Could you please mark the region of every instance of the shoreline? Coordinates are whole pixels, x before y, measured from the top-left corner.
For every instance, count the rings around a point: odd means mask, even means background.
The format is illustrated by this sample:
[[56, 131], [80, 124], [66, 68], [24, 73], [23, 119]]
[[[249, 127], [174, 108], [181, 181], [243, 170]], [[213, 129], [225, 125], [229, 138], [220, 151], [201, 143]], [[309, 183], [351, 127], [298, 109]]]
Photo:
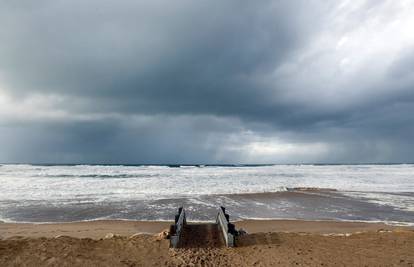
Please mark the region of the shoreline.
[[[122, 220], [96, 220], [92, 221], [53, 223], [0, 223], [0, 239], [6, 239], [15, 237], [34, 238], [52, 238], [58, 236], [67, 236], [77, 238], [88, 238], [97, 239], [104, 238], [108, 233], [121, 236], [131, 236], [135, 234], [147, 234], [151, 235], [156, 234], [166, 229], [174, 222], [170, 221], [144, 221]], [[269, 220], [243, 220], [233, 222], [237, 229], [242, 228], [250, 234], [272, 232], [322, 234], [349, 234], [365, 232], [390, 231], [414, 231], [414, 226], [403, 226], [391, 225], [380, 222], [360, 222], [321, 220], [302, 220], [280, 219], [273, 219]]]
[[375, 201], [382, 196], [370, 196], [349, 195], [344, 192], [317, 189], [303, 188], [303, 190], [260, 193], [212, 195], [198, 195], [194, 197], [183, 197], [142, 200], [130, 200], [126, 201], [114, 200], [106, 202], [96, 202], [92, 201], [51, 204], [47, 202], [35, 201], [23, 202], [18, 205], [13, 202], [1, 202], [2, 207], [0, 221], [2, 220], [6, 223], [55, 223], [103, 220], [128, 220], [149, 221], [170, 220], [174, 217], [175, 209], [169, 207], [192, 207], [192, 211], [189, 215], [191, 220], [203, 222], [216, 218], [217, 212], [217, 207], [223, 205], [228, 207], [233, 220], [253, 219], [266, 220], [278, 219], [299, 220], [324, 220], [362, 222], [382, 222], [392, 225], [414, 225], [414, 214], [411, 207], [407, 209], [403, 208], [414, 200], [414, 193], [395, 195], [384, 195], [385, 200], [391, 198], [404, 205], [396, 204], [392, 205], [386, 201]]

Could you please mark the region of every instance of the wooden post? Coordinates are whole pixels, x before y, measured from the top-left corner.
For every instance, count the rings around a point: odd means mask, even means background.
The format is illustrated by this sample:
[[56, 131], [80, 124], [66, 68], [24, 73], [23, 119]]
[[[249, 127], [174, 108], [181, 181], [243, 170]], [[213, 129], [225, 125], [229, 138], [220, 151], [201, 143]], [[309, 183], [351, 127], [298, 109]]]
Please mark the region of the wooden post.
[[186, 221], [186, 216], [183, 207], [181, 207], [178, 209], [178, 213], [175, 217], [175, 223], [172, 228], [174, 228], [174, 232], [170, 237], [170, 247], [176, 248], [177, 247], [181, 236], [182, 230], [184, 226], [187, 222]]
[[229, 215], [225, 213], [225, 209], [224, 207], [220, 207], [217, 217], [216, 222], [219, 226], [221, 230], [227, 247], [234, 247], [235, 245], [235, 230], [234, 225], [229, 222]]

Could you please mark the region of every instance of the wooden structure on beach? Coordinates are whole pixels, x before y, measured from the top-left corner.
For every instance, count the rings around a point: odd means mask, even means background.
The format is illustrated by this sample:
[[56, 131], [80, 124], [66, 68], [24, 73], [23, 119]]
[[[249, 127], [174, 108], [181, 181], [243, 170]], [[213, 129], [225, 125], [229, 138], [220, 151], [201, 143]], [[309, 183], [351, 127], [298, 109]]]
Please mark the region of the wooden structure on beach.
[[231, 247], [235, 246], [235, 237], [238, 233], [235, 228], [234, 224], [230, 223], [228, 214], [226, 214], [224, 206], [219, 208], [215, 223], [193, 223], [187, 222], [185, 210], [181, 206], [175, 218], [175, 223], [170, 228], [170, 246], [174, 248], [208, 247], [225, 247], [223, 246]]

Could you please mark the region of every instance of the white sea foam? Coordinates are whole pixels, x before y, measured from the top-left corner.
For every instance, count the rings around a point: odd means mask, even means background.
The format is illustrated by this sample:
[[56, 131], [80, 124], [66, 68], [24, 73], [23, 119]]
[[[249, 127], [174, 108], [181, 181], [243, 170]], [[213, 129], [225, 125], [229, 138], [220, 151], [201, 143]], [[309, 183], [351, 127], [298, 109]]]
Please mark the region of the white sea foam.
[[27, 201], [31, 200], [63, 203], [67, 201], [74, 202], [90, 202], [126, 200], [177, 198], [211, 194], [230, 194], [272, 192], [284, 191], [288, 188], [304, 187], [325, 188], [334, 189], [367, 198], [374, 202], [389, 205], [408, 210], [413, 210], [414, 203], [412, 196], [389, 195], [385, 196], [380, 192], [414, 192], [414, 165], [406, 164], [402, 165], [284, 165], [249, 167], [192, 167], [170, 168], [166, 166], [109, 166], [87, 165], [64, 166], [4, 165], [0, 166], [0, 201]]

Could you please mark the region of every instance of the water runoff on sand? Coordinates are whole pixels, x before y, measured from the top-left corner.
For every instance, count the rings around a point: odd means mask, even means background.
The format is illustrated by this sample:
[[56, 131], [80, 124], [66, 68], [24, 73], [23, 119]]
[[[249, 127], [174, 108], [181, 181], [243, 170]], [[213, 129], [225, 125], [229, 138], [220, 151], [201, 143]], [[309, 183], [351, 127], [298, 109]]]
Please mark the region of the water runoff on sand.
[[282, 165], [260, 166], [112, 166], [84, 165], [0, 165], [0, 220], [19, 222], [61, 222], [106, 219], [149, 220], [171, 220], [178, 206], [183, 205], [190, 213], [190, 219], [200, 221], [213, 220], [218, 205], [226, 206], [233, 219], [283, 219], [371, 221], [375, 222], [380, 221], [395, 224], [410, 224], [414, 222], [414, 165], [401, 164], [399, 165]]

